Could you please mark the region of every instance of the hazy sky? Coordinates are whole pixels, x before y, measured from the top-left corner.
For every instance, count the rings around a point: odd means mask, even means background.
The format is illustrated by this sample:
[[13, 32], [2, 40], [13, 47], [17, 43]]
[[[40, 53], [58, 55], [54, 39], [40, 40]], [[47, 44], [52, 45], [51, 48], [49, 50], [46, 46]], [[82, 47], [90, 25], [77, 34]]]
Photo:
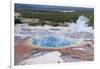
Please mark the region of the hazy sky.
[[12, 2], [17, 3], [22, 3], [35, 4], [40, 4], [49, 5], [53, 5], [66, 6], [70, 6], [83, 7], [95, 7], [95, 3], [94, 0], [15, 0]]

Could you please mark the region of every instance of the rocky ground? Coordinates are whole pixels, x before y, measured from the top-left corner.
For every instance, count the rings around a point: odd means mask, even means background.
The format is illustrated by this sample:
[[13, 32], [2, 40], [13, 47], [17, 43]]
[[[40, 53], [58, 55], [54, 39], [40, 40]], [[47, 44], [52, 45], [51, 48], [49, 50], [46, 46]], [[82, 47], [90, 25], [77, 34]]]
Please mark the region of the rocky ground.
[[[23, 65], [27, 64], [28, 62], [30, 62], [34, 64], [34, 62], [35, 61], [34, 58], [37, 58], [44, 55], [49, 52], [50, 53], [51, 52], [57, 51], [60, 52], [61, 54], [60, 56], [57, 56], [60, 57], [64, 62], [81, 62], [81, 61], [93, 61], [94, 60], [94, 47], [91, 41], [90, 43], [86, 42], [84, 44], [81, 44], [82, 45], [76, 46], [76, 47], [62, 48], [62, 49], [42, 49], [42, 48], [33, 48], [34, 47], [28, 46], [28, 45], [25, 45], [25, 43], [20, 43], [15, 46], [15, 65], [20, 65], [20, 64], [23, 64]], [[28, 61], [27, 63], [25, 63], [25, 60], [32, 59], [31, 61]], [[59, 58], [58, 61], [56, 63], [60, 63]], [[44, 59], [42, 58], [44, 61], [47, 57], [45, 58]], [[51, 58], [50, 55], [49, 58]], [[32, 62], [33, 59], [34, 61]], [[38, 60], [41, 61], [41, 60]], [[24, 61], [24, 64], [23, 61]], [[52, 63], [51, 61], [50, 61]], [[55, 62], [53, 61], [53, 62]], [[52, 59], [51, 59], [52, 60]], [[53, 59], [54, 60], [54, 59]], [[56, 60], [56, 59], [55, 59]]]

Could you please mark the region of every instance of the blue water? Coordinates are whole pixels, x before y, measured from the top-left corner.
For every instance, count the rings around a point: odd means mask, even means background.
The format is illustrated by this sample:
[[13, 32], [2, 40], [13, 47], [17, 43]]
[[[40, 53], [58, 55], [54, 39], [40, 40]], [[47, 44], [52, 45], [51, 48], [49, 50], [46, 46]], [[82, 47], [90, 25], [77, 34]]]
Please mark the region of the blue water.
[[49, 37], [39, 38], [33, 38], [32, 43], [34, 44], [32, 45], [37, 45], [41, 47], [50, 48], [60, 48], [69, 46], [73, 44], [76, 44], [77, 42], [77, 40], [67, 39], [53, 36], [47, 36]]

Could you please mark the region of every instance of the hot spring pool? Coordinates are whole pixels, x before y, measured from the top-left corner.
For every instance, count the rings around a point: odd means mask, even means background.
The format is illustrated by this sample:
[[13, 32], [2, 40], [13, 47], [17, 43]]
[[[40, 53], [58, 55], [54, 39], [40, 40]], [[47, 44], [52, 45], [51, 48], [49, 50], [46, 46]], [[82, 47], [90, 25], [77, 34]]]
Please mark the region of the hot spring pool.
[[44, 48], [62, 48], [69, 47], [75, 45], [79, 43], [79, 40], [75, 39], [67, 38], [62, 37], [50, 36], [46, 36], [48, 37], [43, 37], [33, 38], [32, 40], [32, 44], [39, 47]]

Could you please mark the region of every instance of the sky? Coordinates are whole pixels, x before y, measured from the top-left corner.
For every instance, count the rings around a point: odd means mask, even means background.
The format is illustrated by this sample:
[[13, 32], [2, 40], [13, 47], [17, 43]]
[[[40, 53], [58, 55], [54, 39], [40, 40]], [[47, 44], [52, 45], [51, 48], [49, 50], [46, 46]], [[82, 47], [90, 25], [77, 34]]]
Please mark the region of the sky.
[[13, 0], [14, 3], [21, 3], [32, 4], [36, 4], [47, 5], [51, 5], [64, 6], [68, 6], [81, 7], [87, 7], [94, 8], [95, 6], [95, 4], [94, 0]]

